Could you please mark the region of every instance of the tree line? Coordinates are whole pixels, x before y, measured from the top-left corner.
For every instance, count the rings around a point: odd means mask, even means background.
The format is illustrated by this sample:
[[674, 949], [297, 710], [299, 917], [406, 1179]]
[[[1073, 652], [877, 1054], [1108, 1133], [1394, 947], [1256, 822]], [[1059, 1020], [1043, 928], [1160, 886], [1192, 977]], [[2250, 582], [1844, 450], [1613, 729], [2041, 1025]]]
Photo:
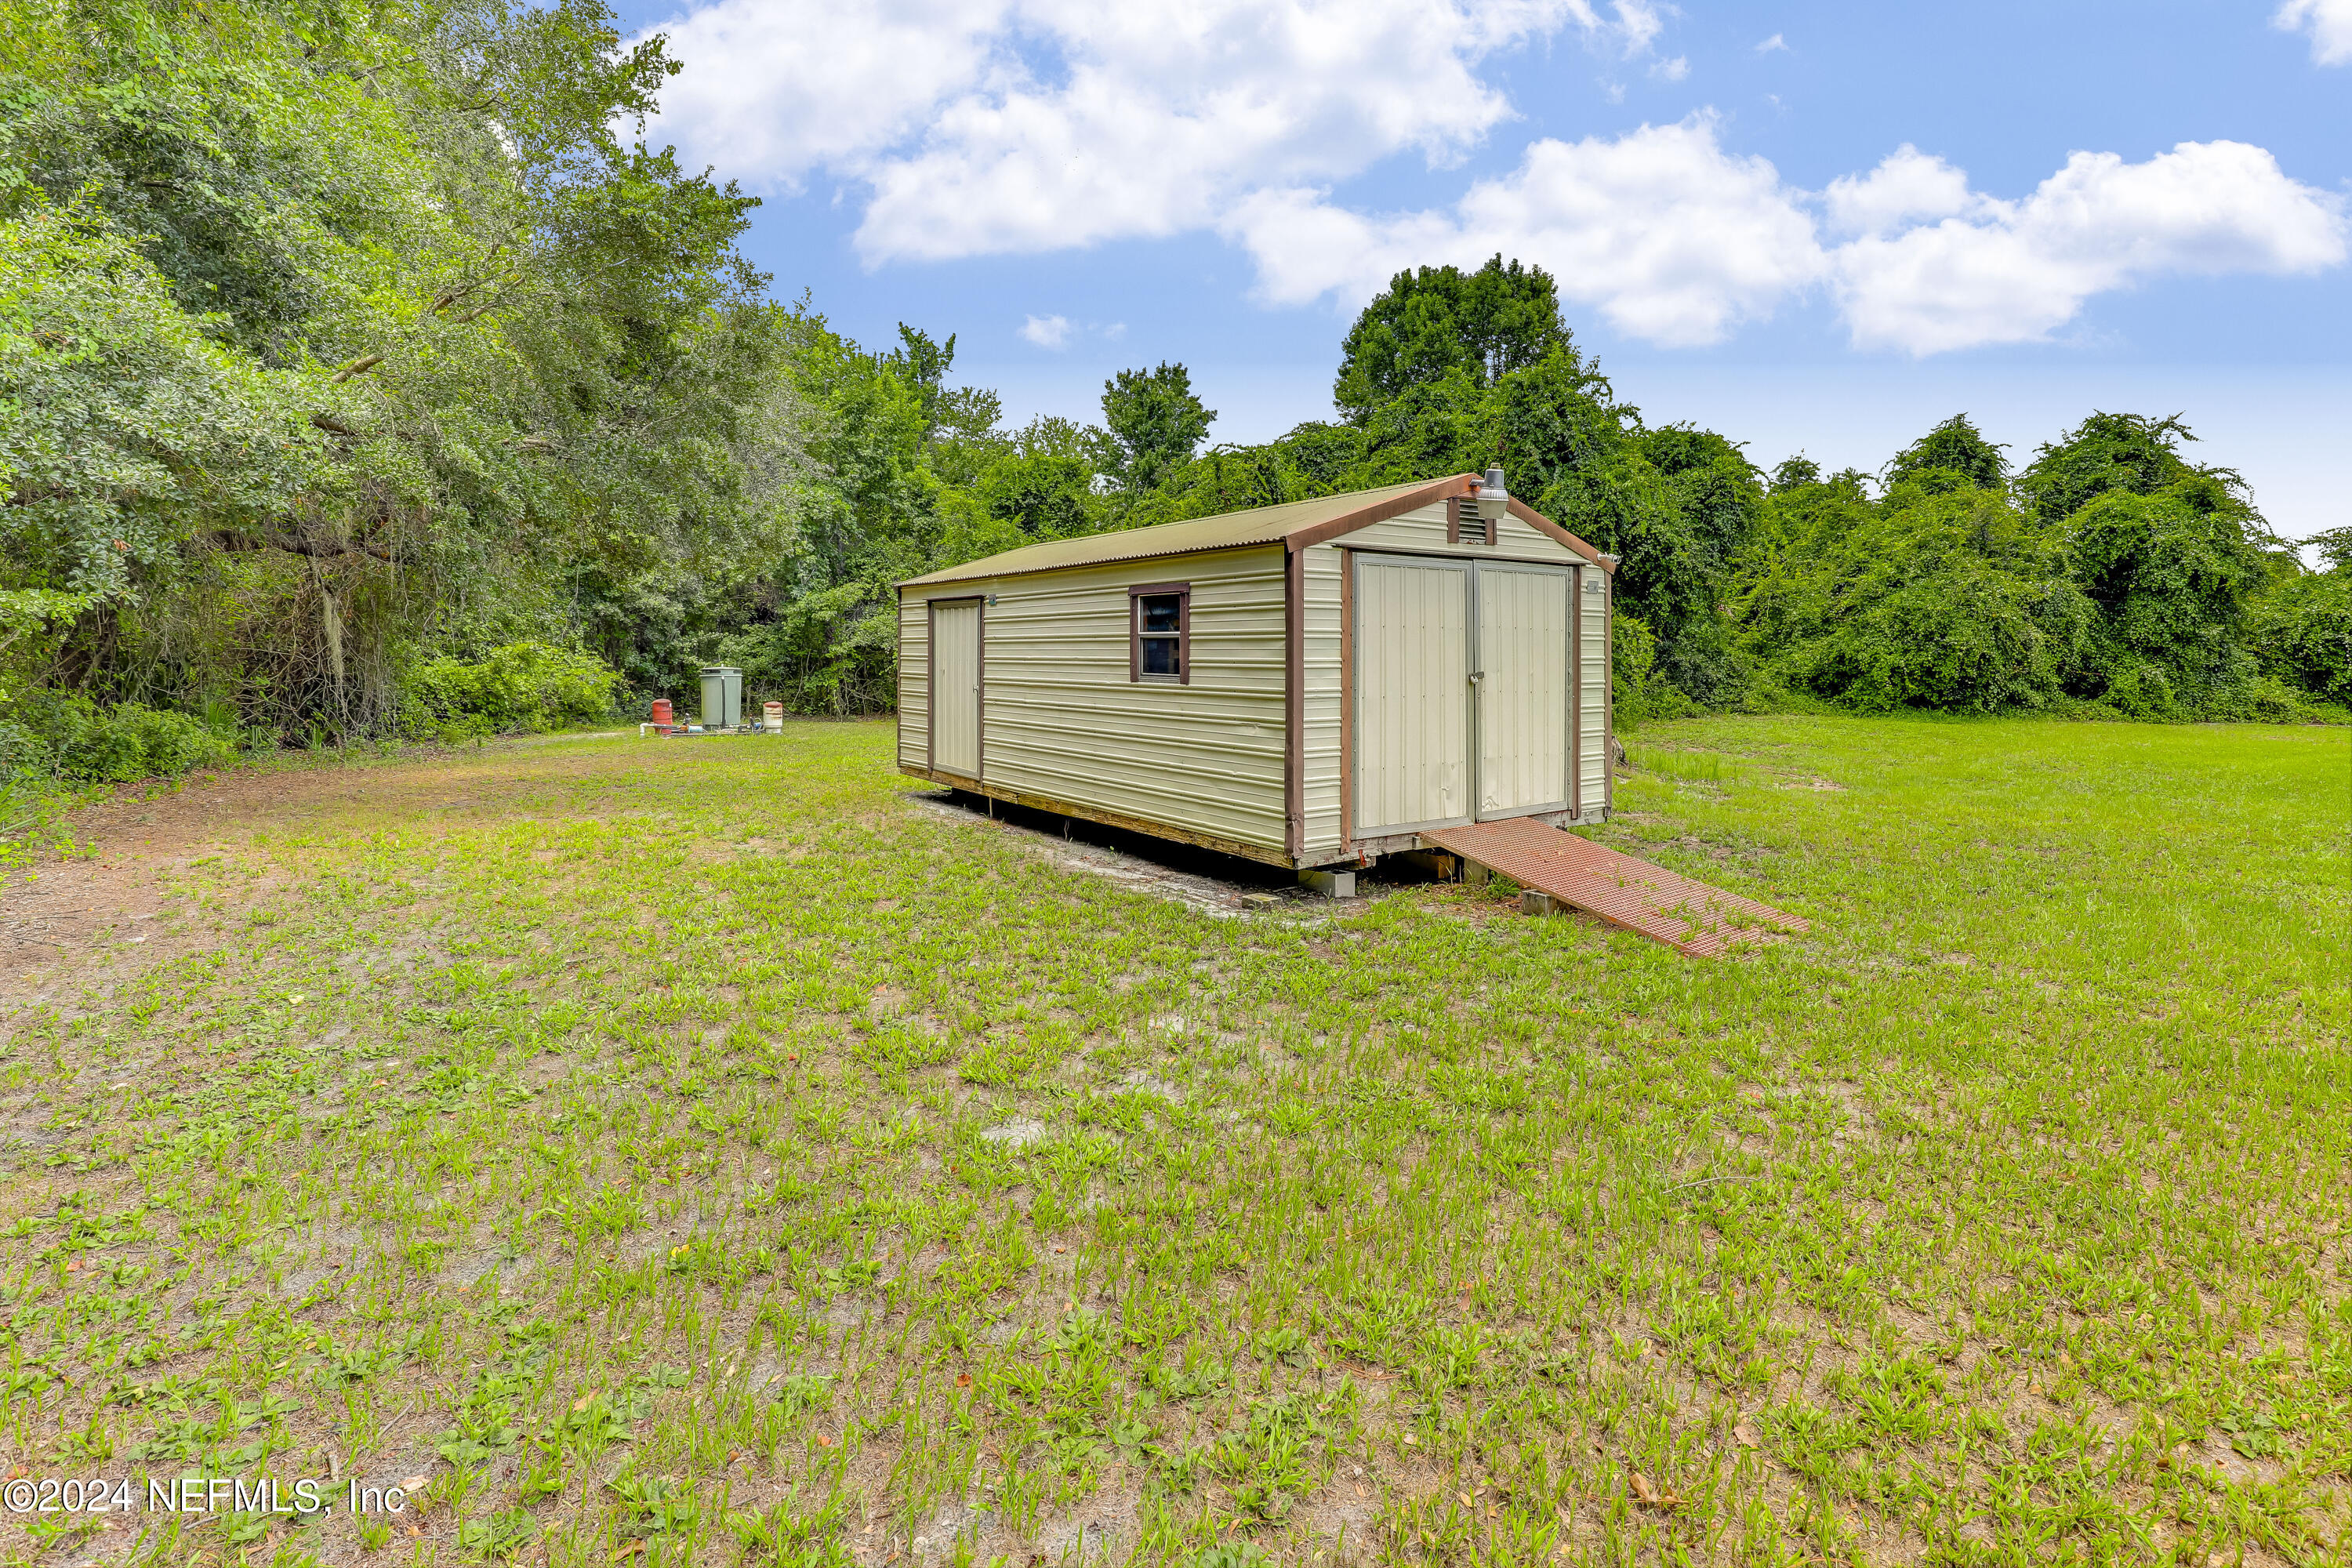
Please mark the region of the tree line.
[[1576, 344], [1545, 272], [1514, 262], [1401, 272], [1345, 334], [1328, 418], [1262, 444], [1202, 447], [1213, 419], [1178, 363], [1121, 372], [1104, 386], [1100, 422], [1006, 422], [995, 394], [953, 381], [956, 339], [903, 324], [890, 345], [856, 343], [803, 299], [782, 304], [738, 248], [755, 200], [635, 137], [677, 66], [657, 38], [626, 48], [604, 1], [0, 0], [0, 772], [125, 776], [247, 745], [552, 722], [686, 689], [701, 662], [741, 664], [754, 691], [804, 712], [877, 712], [895, 701], [896, 581], [1019, 544], [1502, 465], [1532, 504], [1621, 557], [1620, 702], [1633, 715], [1817, 700], [1861, 710], [2086, 710], [2150, 718], [2292, 718], [2352, 703], [2352, 584], [2341, 530], [2315, 574], [2271, 534], [2238, 475], [2196, 462], [2181, 419], [2095, 413], [2019, 464], [1955, 416], [1866, 476], [1791, 459], [1767, 475], [1720, 433], [1645, 420]]

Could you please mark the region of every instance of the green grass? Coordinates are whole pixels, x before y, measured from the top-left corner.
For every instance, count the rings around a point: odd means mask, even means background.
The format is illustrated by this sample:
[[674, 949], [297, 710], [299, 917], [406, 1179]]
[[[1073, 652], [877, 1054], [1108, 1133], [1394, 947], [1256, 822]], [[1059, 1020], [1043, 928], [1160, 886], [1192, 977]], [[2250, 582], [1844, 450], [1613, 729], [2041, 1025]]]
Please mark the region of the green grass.
[[1396, 889], [1339, 919], [1317, 903], [1223, 920], [1063, 869], [1018, 834], [910, 805], [883, 726], [804, 726], [782, 742], [573, 742], [378, 770], [368, 808], [299, 809], [182, 876], [144, 969], [6, 1014], [5, 1444], [27, 1475], [430, 1476], [421, 1517], [6, 1521], [14, 1561], [656, 1563], [2341, 1563], [2352, 1551], [2352, 1065], [2347, 1044], [2352, 768], [2344, 731], [1797, 720], [1704, 720], [1644, 729], [1606, 840], [1810, 917], [1812, 935], [1710, 963], [1453, 885]]

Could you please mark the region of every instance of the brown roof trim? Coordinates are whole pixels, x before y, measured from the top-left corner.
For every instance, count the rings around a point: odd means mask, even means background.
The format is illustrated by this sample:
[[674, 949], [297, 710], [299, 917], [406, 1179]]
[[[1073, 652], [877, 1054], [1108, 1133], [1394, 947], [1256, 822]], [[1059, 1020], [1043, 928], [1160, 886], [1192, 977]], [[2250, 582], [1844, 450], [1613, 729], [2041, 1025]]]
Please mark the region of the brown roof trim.
[[976, 591], [984, 593], [994, 589], [975, 589], [976, 584], [1003, 584], [1031, 577], [1041, 577], [1062, 573], [1129, 567], [1146, 567], [1156, 562], [1176, 562], [1191, 555], [1286, 549], [1286, 536], [1276, 535], [1259, 540], [1197, 545], [1109, 559], [1041, 567], [1020, 567], [966, 577], [935, 579], [930, 575], [902, 580], [896, 584], [902, 594], [911, 591], [922, 594], [940, 593], [949, 597], [967, 596]]
[[[905, 586], [924, 588], [950, 582], [1004, 580], [1061, 571], [1227, 549], [1270, 546], [1320, 524], [1318, 521], [1349, 516], [1349, 508], [1370, 509], [1395, 495], [1429, 489], [1429, 480], [1412, 482], [1284, 502], [1134, 530], [1118, 530], [1062, 541], [1041, 542], [903, 580]], [[1282, 513], [1290, 521], [1276, 522], [1274, 513]]]
[[[1294, 531], [1284, 540], [1286, 550], [1295, 552], [1438, 501], [1460, 496], [1482, 483], [1480, 475], [1456, 474], [1312, 527]], [[1612, 575], [1616, 565], [1593, 546], [1513, 496], [1507, 502], [1510, 514]]]
[[1510, 496], [1507, 502], [1508, 511], [1515, 517], [1549, 536], [1613, 576], [1615, 563], [1591, 545], [1537, 511], [1516, 496]]
[[1476, 476], [1458, 473], [1311, 527], [1295, 531], [1284, 537], [1285, 546], [1293, 552], [1321, 543], [1346, 533], [1414, 510], [1479, 482]]

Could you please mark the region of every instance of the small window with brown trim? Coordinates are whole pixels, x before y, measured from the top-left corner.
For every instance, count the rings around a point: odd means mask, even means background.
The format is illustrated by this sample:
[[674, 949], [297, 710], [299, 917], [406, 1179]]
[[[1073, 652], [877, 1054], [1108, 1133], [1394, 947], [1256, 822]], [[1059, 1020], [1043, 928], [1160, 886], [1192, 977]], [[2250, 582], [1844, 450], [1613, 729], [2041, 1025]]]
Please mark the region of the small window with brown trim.
[[1160, 584], [1130, 587], [1130, 680], [1189, 684], [1191, 667], [1189, 646], [1189, 584]]

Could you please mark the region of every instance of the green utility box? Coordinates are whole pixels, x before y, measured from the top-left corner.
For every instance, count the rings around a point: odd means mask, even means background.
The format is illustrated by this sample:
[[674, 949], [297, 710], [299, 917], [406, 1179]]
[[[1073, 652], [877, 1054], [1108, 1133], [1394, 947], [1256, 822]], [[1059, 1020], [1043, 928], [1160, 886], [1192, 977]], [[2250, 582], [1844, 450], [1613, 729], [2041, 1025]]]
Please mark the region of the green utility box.
[[701, 669], [701, 723], [705, 731], [735, 729], [741, 721], [742, 696], [742, 671], [736, 667], [707, 667]]

